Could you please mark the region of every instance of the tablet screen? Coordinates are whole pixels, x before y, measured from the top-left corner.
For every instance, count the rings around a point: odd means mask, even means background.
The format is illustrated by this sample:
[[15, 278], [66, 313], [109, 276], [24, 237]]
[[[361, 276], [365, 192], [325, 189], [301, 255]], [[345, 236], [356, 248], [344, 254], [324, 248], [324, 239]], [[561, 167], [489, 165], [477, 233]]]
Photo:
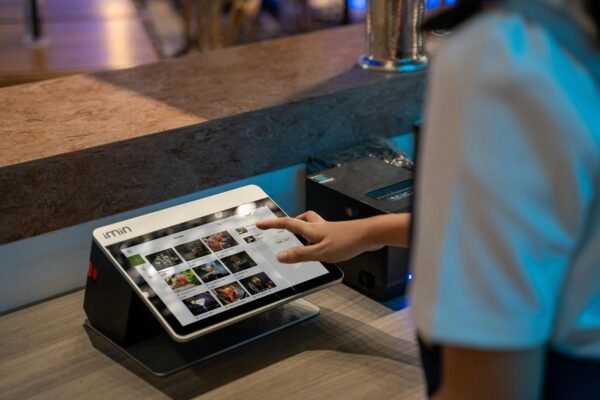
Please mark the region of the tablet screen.
[[231, 315], [231, 311], [244, 308], [255, 303], [265, 304], [261, 300], [327, 274], [329, 270], [319, 262], [308, 262], [290, 265], [278, 262], [276, 255], [279, 251], [303, 245], [297, 237], [285, 230], [260, 230], [254, 225], [258, 221], [285, 215], [269, 197], [146, 234], [106, 247], [143, 292], [165, 317], [174, 317], [182, 327], [223, 314]]

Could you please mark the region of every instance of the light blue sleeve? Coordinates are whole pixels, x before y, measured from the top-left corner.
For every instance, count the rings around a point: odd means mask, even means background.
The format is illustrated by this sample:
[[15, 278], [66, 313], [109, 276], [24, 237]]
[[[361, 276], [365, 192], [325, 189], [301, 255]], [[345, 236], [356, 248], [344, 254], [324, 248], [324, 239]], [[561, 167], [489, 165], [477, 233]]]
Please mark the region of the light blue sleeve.
[[415, 279], [412, 296], [413, 313], [421, 335], [433, 342], [494, 349], [535, 347], [549, 341], [562, 287], [585, 224], [586, 215], [593, 197], [593, 171], [597, 170], [597, 146], [577, 125], [578, 114], [559, 81], [556, 49], [543, 32], [527, 26], [519, 17], [492, 15], [469, 26], [439, 53], [432, 68], [425, 128], [419, 163], [418, 202], [416, 209], [416, 235], [413, 263]]

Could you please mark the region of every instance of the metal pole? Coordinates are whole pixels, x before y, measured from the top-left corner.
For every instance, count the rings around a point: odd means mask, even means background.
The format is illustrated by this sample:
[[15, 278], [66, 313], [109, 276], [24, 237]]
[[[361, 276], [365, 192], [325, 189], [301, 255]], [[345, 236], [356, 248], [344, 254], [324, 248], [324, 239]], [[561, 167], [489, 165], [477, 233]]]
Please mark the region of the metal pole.
[[41, 40], [43, 35], [42, 24], [41, 16], [39, 10], [39, 5], [37, 0], [25, 0], [24, 5], [25, 9], [26, 33], [29, 39], [33, 42], [37, 42]]

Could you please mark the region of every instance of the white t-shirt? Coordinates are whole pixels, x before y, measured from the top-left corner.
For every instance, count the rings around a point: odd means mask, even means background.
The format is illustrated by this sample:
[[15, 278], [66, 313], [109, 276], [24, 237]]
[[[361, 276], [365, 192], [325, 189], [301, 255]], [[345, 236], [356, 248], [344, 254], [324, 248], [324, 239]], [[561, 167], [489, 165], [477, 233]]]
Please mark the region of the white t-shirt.
[[558, 45], [543, 29], [520, 16], [494, 10], [470, 22], [440, 49], [431, 66], [429, 94], [419, 162], [417, 221], [413, 264], [415, 280], [413, 285], [412, 308], [419, 333], [429, 342], [489, 349], [524, 349], [548, 344], [559, 351], [578, 356], [600, 358], [600, 89], [587, 72]]

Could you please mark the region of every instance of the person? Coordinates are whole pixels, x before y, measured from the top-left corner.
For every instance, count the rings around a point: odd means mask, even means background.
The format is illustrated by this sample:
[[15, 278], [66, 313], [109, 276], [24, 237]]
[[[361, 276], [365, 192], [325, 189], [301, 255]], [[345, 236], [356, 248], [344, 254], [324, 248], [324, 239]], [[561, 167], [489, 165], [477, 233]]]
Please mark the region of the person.
[[[541, 23], [501, 5], [475, 0], [464, 0], [438, 20], [438, 27], [460, 26], [436, 54], [430, 69], [424, 129], [419, 152], [412, 257], [414, 277], [411, 299], [430, 396], [435, 399], [600, 399], [600, 116], [600, 82], [592, 74], [600, 65], [578, 57]], [[295, 218], [273, 219], [256, 224], [261, 229], [284, 228], [307, 238], [311, 245], [282, 252], [277, 258], [285, 263], [315, 260], [338, 262], [386, 245], [408, 245], [411, 215], [386, 215], [363, 220], [329, 222], [310, 211]], [[537, 4], [575, 22], [572, 29], [596, 40], [586, 45], [588, 57], [598, 60], [600, 1], [525, 0], [521, 3]]]

